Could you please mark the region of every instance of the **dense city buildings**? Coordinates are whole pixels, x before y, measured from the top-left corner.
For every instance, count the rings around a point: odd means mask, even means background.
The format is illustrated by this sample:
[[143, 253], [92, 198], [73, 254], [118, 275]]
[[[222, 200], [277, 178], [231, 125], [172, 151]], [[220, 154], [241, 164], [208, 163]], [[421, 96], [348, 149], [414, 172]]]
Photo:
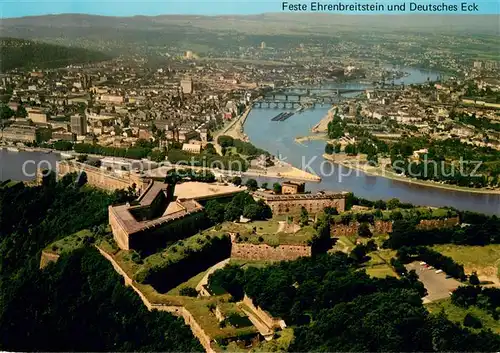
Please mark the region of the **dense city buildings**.
[[85, 116], [83, 115], [75, 115], [71, 116], [71, 132], [77, 135], [82, 136], [86, 135], [87, 131], [87, 120]]

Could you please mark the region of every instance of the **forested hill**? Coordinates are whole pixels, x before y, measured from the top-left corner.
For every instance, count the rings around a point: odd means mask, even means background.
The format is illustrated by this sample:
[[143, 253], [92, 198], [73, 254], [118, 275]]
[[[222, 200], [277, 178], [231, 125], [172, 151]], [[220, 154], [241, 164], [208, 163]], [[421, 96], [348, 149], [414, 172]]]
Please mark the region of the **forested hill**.
[[68, 47], [21, 39], [9, 38], [0, 38], [0, 72], [4, 72], [16, 68], [25, 68], [29, 69], [36, 68], [52, 68], [63, 67], [72, 64], [80, 64], [99, 61], [109, 60], [110, 56], [97, 51], [80, 48]]
[[[31, 187], [18, 183], [11, 186], [0, 186], [0, 351], [36, 351], [67, 352], [82, 351], [105, 352], [113, 351], [136, 352], [165, 352], [169, 351], [200, 352], [202, 348], [183, 321], [165, 312], [150, 312], [132, 290], [124, 286], [123, 279], [114, 270], [110, 263], [92, 247], [96, 237], [106, 235], [107, 209], [110, 204], [130, 201], [130, 195], [125, 191], [117, 191], [111, 194], [87, 186], [83, 177], [78, 178], [76, 173], [66, 175], [57, 182], [53, 174], [43, 178], [42, 185]], [[39, 271], [40, 253], [46, 246], [80, 230], [87, 230], [83, 239], [85, 246], [82, 250], [62, 255], [59, 261]]]

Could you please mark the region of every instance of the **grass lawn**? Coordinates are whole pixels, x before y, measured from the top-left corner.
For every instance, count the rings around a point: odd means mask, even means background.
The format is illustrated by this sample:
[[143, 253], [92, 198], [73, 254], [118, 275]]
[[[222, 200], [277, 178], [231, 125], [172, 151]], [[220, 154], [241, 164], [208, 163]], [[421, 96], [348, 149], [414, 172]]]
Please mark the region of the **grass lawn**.
[[348, 237], [346, 236], [341, 236], [337, 238], [335, 239], [337, 239], [333, 249], [337, 251], [341, 251], [345, 253], [349, 253], [355, 246], [354, 242]]
[[84, 229], [59, 240], [49, 245], [45, 250], [54, 253], [59, 254], [68, 253], [73, 251], [85, 245], [84, 242], [87, 237], [92, 237], [93, 235], [90, 230]]
[[231, 265], [236, 265], [244, 267], [242, 268], [255, 267], [260, 268], [268, 266], [278, 261], [255, 260], [247, 260], [235, 259], [231, 259], [229, 263]]
[[180, 295], [180, 291], [182, 288], [189, 287], [196, 288], [197, 285], [201, 280], [204, 276], [208, 270], [208, 269], [205, 271], [201, 272], [198, 274], [190, 278], [190, 279], [183, 283], [172, 289], [165, 294], [170, 295]]
[[[217, 232], [222, 233], [230, 232], [233, 233], [239, 233], [241, 241], [256, 244], [264, 243], [273, 246], [284, 244], [294, 245], [307, 244], [308, 242], [316, 232], [311, 224], [310, 225], [303, 227], [295, 233], [278, 232], [279, 228], [279, 219], [273, 219], [266, 221], [255, 221], [243, 224], [239, 223], [227, 222], [223, 223], [221, 228]], [[253, 233], [254, 227], [255, 229], [255, 233]], [[212, 232], [216, 232], [214, 229]]]
[[384, 220], [389, 220], [392, 212], [397, 211], [401, 212], [404, 217], [418, 210], [421, 215], [426, 215], [432, 218], [440, 218], [445, 217], [449, 215], [453, 217], [457, 215], [456, 211], [445, 209], [447, 208], [442, 208], [420, 207], [410, 209], [404, 209], [398, 208], [394, 210], [386, 210], [382, 211]]
[[263, 341], [256, 347], [251, 352], [263, 352], [261, 353], [270, 352], [286, 352], [294, 337], [293, 328], [289, 327], [279, 331], [275, 334], [279, 337], [270, 341]]
[[373, 265], [369, 267], [365, 268], [367, 274], [373, 277], [385, 278], [385, 277], [389, 276], [396, 277], [396, 275], [392, 268], [389, 265], [385, 264], [381, 264], [377, 265]]
[[376, 253], [377, 255], [386, 262], [389, 263], [392, 258], [396, 257], [397, 250], [387, 249], [380, 249], [376, 251]]
[[[190, 311], [200, 325], [211, 338], [231, 337], [259, 332], [253, 325], [239, 328], [229, 325], [222, 328], [219, 326], [219, 322], [214, 313], [210, 310], [209, 305], [213, 306], [217, 305], [217, 299], [213, 297], [211, 298], [199, 298], [190, 301], [186, 301], [185, 308]], [[236, 305], [235, 303], [224, 303], [226, 304], [224, 308], [227, 312], [233, 312], [245, 317], [245, 315]], [[230, 305], [232, 309], [228, 308]]]
[[428, 310], [432, 313], [438, 313], [443, 309], [450, 320], [458, 323], [462, 324], [464, 318], [467, 313], [470, 313], [479, 319], [480, 319], [483, 325], [483, 328], [489, 328], [496, 333], [500, 333], [500, 321], [493, 320], [495, 319], [485, 311], [477, 307], [473, 306], [466, 309], [456, 306], [452, 304], [451, 300], [450, 298], [437, 301], [433, 302], [425, 305]]
[[463, 265], [467, 273], [468, 272], [477, 271], [478, 275], [493, 276], [498, 277], [498, 273], [500, 262], [500, 245], [496, 244], [495, 245], [477, 246], [465, 246], [450, 244], [444, 245], [436, 245], [432, 248], [444, 255], [452, 258], [457, 262]]

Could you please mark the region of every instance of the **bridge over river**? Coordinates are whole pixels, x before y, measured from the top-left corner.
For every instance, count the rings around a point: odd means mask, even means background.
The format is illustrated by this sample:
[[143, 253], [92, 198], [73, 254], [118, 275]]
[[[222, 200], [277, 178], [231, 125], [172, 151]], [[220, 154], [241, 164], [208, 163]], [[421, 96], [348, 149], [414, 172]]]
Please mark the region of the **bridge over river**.
[[296, 86], [278, 87], [267, 93], [261, 100], [254, 102], [254, 107], [267, 108], [275, 107], [292, 108], [308, 105], [324, 104], [326, 103], [331, 104], [339, 102], [343, 94], [369, 91], [372, 92], [395, 92], [404, 89], [404, 85], [394, 85], [387, 88], [373, 87], [353, 87], [350, 85], [335, 87], [318, 87]]

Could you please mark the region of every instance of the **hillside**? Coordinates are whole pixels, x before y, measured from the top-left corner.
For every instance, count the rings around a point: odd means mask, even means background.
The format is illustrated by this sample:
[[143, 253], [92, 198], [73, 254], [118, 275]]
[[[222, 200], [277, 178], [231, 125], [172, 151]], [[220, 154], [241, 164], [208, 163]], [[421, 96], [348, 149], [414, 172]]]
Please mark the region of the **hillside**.
[[[300, 34], [304, 35], [317, 34], [331, 34], [341, 31], [354, 32], [370, 30], [390, 32], [396, 31], [432, 33], [436, 31], [443, 33], [463, 34], [465, 33], [498, 35], [498, 17], [494, 15], [445, 15], [411, 14], [383, 15], [374, 16], [312, 13], [301, 14], [281, 13], [266, 13], [258, 15], [193, 16], [185, 15], [173, 15], [116, 17], [78, 14], [67, 14], [23, 17], [3, 19], [0, 28], [5, 35], [16, 37], [23, 37], [45, 35], [61, 37], [61, 29], [67, 30], [72, 29], [64, 36], [81, 34], [96, 28], [106, 28], [113, 29], [114, 36], [123, 31], [144, 30], [149, 31], [184, 30], [196, 28], [217, 31], [236, 31], [242, 34]], [[43, 32], [31, 31], [35, 28]]]
[[66, 66], [72, 64], [81, 64], [91, 62], [109, 60], [110, 56], [97, 51], [79, 48], [75, 48], [20, 39], [10, 38], [0, 38], [0, 72], [4, 72], [16, 68], [25, 68], [29, 69], [36, 68], [53, 68]]

